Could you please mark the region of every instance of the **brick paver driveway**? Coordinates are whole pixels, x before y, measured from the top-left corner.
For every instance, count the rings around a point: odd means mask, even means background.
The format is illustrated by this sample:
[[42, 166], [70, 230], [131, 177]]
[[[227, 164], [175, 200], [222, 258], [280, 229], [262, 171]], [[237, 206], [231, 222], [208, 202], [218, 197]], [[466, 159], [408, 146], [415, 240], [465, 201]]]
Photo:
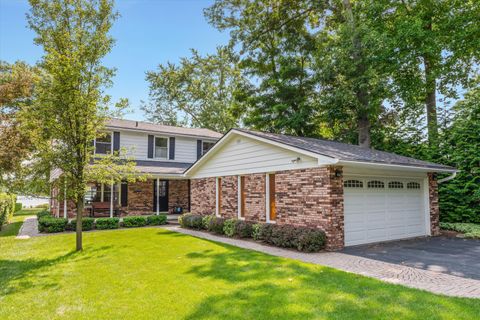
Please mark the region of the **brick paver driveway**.
[[448, 274], [460, 277], [480, 280], [480, 240], [443, 237], [427, 237], [393, 242], [351, 247], [346, 248], [342, 252], [347, 254], [386, 262], [395, 264], [399, 264], [440, 273]]

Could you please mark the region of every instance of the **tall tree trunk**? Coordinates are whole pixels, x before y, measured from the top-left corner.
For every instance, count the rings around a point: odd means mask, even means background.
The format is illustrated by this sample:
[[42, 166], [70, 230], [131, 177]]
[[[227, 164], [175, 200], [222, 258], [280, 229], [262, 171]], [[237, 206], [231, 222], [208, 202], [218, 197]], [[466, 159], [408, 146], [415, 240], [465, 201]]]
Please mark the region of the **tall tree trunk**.
[[[357, 112], [357, 119], [358, 141], [359, 146], [366, 148], [370, 148], [371, 144], [371, 133], [370, 135], [371, 124], [368, 115], [369, 103], [368, 92], [363, 85], [357, 86], [354, 90], [355, 94], [360, 104], [359, 109]], [[345, 14], [347, 22], [350, 26], [351, 30], [351, 38], [353, 49], [352, 55], [356, 68], [356, 77], [362, 77], [365, 73], [365, 66], [362, 60], [363, 55], [362, 50], [361, 39], [360, 39], [357, 31], [355, 19], [351, 5], [350, 0], [343, 0], [343, 5], [345, 10]]]
[[423, 58], [424, 62], [425, 76], [425, 104], [426, 108], [427, 120], [428, 140], [431, 145], [436, 143], [438, 138], [438, 121], [437, 117], [436, 94], [436, 80], [434, 75], [432, 71], [432, 61], [428, 57], [424, 56]]
[[84, 202], [82, 198], [76, 205], [76, 250], [79, 251], [83, 250], [82, 231], [82, 220], [84, 208]]
[[371, 137], [370, 133], [371, 125], [367, 115], [363, 114], [357, 119], [358, 123], [358, 143], [360, 147], [369, 148], [370, 148], [371, 144]]

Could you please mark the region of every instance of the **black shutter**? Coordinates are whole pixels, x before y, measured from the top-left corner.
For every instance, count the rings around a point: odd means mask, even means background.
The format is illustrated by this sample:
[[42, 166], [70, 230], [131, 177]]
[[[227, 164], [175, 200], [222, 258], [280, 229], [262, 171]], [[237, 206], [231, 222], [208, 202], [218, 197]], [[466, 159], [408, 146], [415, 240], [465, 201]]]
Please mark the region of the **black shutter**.
[[121, 183], [121, 206], [124, 207], [128, 206], [128, 183], [129, 182], [125, 181]]
[[175, 158], [175, 137], [170, 137], [169, 140], [169, 160], [174, 160]]
[[153, 179], [153, 209], [152, 211], [156, 212], [157, 202], [157, 186], [156, 179]]
[[119, 151], [120, 149], [120, 132], [114, 132], [113, 135], [113, 151]]
[[148, 135], [148, 152], [147, 157], [149, 158], [153, 158], [154, 150], [154, 136], [152, 135]]
[[202, 140], [197, 140], [197, 161], [202, 155]]

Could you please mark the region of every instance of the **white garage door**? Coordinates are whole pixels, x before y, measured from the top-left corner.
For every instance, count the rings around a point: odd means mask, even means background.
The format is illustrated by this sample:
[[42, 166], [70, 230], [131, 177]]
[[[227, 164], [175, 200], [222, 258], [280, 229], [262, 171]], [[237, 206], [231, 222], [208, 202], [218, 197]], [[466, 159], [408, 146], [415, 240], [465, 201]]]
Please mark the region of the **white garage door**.
[[344, 210], [345, 246], [354, 245], [413, 237], [426, 235], [426, 216], [425, 211], [423, 183], [422, 179], [403, 179], [367, 177], [348, 177], [344, 177]]

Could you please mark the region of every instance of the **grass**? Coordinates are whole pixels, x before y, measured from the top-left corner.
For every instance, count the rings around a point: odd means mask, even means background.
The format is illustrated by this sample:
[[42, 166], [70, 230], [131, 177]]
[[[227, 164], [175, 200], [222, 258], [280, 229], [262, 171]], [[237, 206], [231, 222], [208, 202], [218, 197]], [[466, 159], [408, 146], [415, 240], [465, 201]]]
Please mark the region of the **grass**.
[[447, 223], [441, 222], [440, 225], [441, 228], [447, 230], [451, 230], [462, 233], [468, 238], [479, 238], [480, 240], [480, 224], [470, 223]]
[[67, 234], [39, 237], [23, 240], [12, 238], [0, 238], [0, 319], [240, 319], [475, 319], [480, 309], [480, 300], [448, 297], [390, 284], [329, 268], [277, 257], [196, 238], [159, 228], [143, 228], [84, 233], [84, 252], [73, 253], [75, 234]]
[[18, 233], [26, 217], [35, 215], [38, 212], [43, 209], [31, 208], [33, 209], [23, 209], [15, 213], [10, 223], [3, 226], [2, 227], [0, 231], [0, 237], [7, 237], [16, 236]]

